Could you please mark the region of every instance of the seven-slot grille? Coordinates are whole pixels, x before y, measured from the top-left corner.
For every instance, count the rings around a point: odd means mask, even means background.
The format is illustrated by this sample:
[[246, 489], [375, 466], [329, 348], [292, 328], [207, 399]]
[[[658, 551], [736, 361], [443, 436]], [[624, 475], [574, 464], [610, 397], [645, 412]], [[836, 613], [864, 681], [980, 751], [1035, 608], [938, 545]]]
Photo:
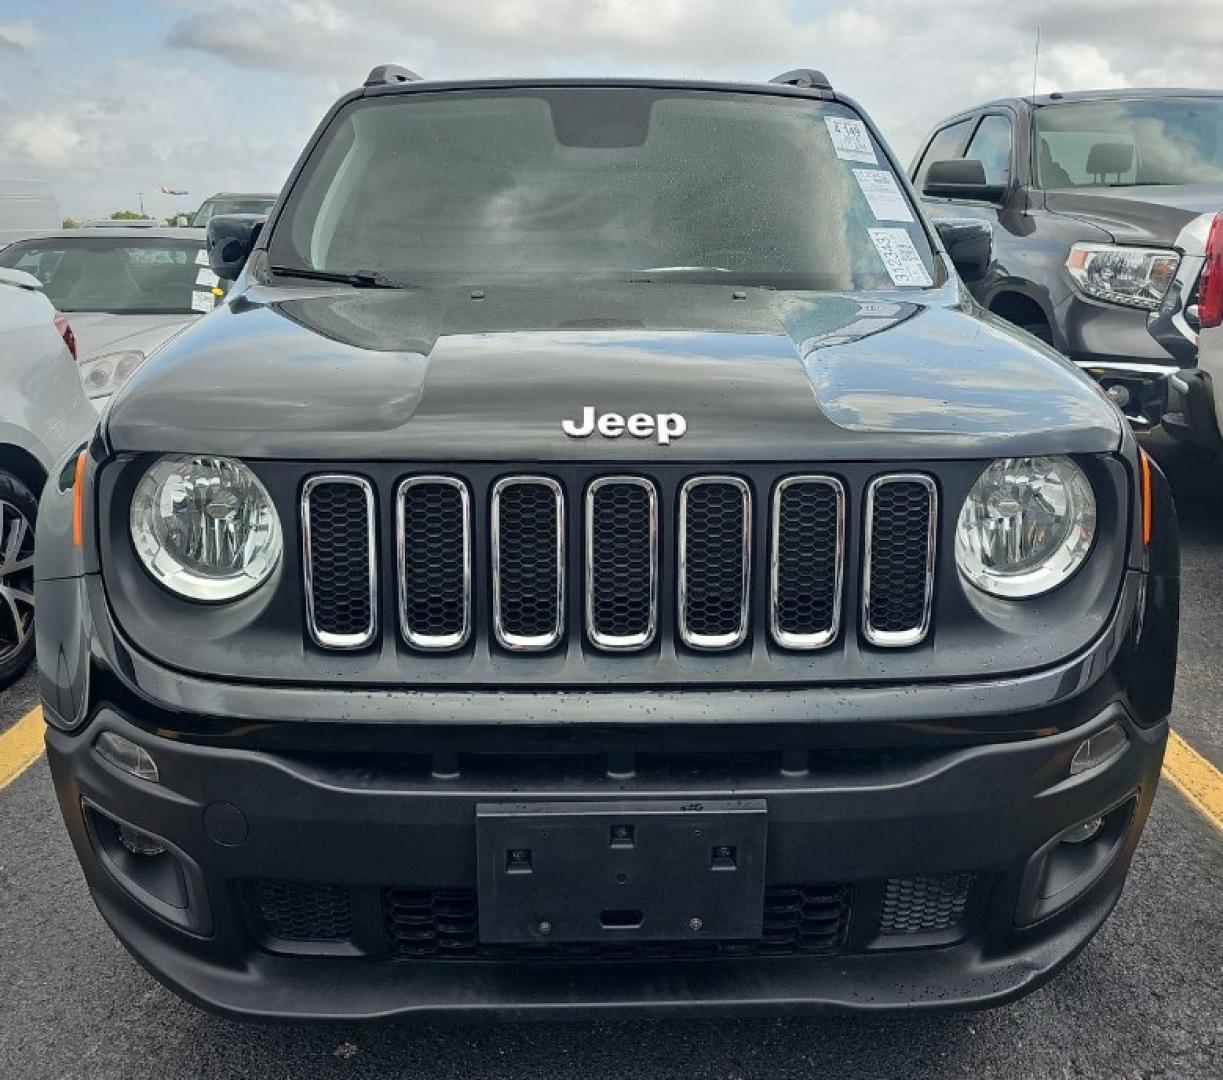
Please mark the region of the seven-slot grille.
[[[659, 633], [660, 581], [673, 581], [675, 629], [684, 646], [701, 650], [737, 648], [752, 625], [753, 491], [737, 476], [697, 476], [678, 485], [670, 502], [651, 478], [614, 475], [588, 481], [582, 492], [580, 578], [586, 638], [598, 650], [629, 651], [648, 648]], [[514, 651], [548, 650], [566, 636], [566, 594], [567, 560], [566, 489], [546, 476], [508, 476], [490, 486], [487, 536], [477, 535], [470, 484], [460, 476], [411, 476], [399, 483], [394, 496], [395, 564], [401, 637], [412, 649], [459, 649], [473, 636], [476, 582], [491, 582], [491, 629], [498, 646]], [[796, 475], [778, 480], [771, 494], [767, 519], [768, 623], [773, 642], [787, 650], [816, 650], [835, 642], [841, 634], [849, 497], [843, 481], [826, 475]], [[302, 531], [307, 617], [311, 638], [325, 649], [361, 648], [374, 642], [378, 625], [378, 546], [374, 489], [361, 477], [329, 474], [308, 479], [302, 493]], [[861, 630], [867, 641], [878, 647], [909, 647], [922, 641], [930, 626], [938, 510], [936, 484], [923, 473], [882, 474], [867, 485], [862, 514]], [[674, 555], [673, 577], [666, 574], [671, 551]]]

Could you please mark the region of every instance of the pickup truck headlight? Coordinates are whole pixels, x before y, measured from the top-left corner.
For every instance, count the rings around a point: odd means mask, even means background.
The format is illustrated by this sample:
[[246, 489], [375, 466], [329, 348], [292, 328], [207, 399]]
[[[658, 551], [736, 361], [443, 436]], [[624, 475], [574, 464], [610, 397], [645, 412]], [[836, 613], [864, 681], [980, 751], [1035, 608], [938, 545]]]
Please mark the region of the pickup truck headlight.
[[1175, 277], [1180, 259], [1178, 252], [1169, 250], [1088, 243], [1075, 243], [1072, 247], [1066, 262], [1067, 269], [1079, 289], [1089, 296], [1117, 304], [1150, 310], [1159, 308]]
[[137, 486], [131, 503], [130, 528], [136, 551], [151, 575], [170, 591], [192, 600], [212, 602], [232, 600], [251, 592], [271, 576], [282, 553], [282, 534], [276, 510], [264, 486], [249, 468], [235, 459], [206, 456], [172, 455], [160, 458], [149, 467]]
[[79, 374], [87, 396], [92, 400], [113, 395], [127, 379], [146, 359], [145, 353], [138, 350], [124, 350], [90, 358], [82, 362], [79, 367]]
[[1096, 530], [1096, 502], [1089, 479], [1073, 461], [1065, 457], [1029, 457], [998, 459], [983, 471], [965, 499], [957, 524], [955, 546], [957, 564], [963, 576], [980, 590], [998, 597], [1021, 599], [1043, 594], [1066, 582], [1087, 559]]

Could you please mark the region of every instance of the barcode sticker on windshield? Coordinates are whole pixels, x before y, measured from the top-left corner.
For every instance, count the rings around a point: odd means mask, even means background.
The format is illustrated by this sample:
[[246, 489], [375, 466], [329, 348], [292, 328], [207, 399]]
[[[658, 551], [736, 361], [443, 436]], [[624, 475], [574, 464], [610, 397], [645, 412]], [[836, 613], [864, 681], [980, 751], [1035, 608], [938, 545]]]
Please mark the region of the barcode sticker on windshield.
[[868, 233], [893, 283], [898, 286], [912, 286], [927, 287], [933, 285], [930, 276], [907, 231], [901, 228], [870, 228]]
[[206, 266], [209, 264], [208, 252], [202, 248], [197, 251], [194, 260], [195, 265]]
[[824, 119], [838, 159], [877, 164], [877, 160], [866, 125], [860, 120], [829, 116]]
[[910, 222], [914, 220], [911, 210], [892, 174], [886, 170], [876, 170], [854, 169], [853, 174], [876, 219], [880, 221], [893, 221]]
[[202, 267], [197, 273], [196, 284], [205, 286], [212, 288], [219, 285], [219, 278], [212, 270], [206, 267]]
[[204, 291], [192, 290], [191, 308], [193, 311], [205, 313], [213, 310], [215, 303], [215, 296], [209, 291]]

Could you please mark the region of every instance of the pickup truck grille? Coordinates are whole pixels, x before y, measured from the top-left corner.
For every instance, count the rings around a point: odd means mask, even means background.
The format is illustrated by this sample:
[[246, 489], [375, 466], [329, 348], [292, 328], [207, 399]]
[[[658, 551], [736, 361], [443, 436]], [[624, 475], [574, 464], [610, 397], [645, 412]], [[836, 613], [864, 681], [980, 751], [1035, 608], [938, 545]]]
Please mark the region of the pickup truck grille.
[[[926, 474], [896, 472], [874, 477], [863, 491], [859, 558], [850, 558], [852, 493], [840, 478], [817, 473], [779, 476], [764, 494], [738, 475], [700, 475], [665, 484], [641, 475], [592, 476], [575, 486], [544, 475], [515, 474], [485, 484], [459, 475], [410, 476], [395, 487], [392, 542], [379, 542], [374, 488], [363, 477], [329, 474], [307, 479], [302, 496], [303, 567], [309, 635], [324, 650], [368, 647], [377, 636], [380, 552], [391, 550], [400, 637], [413, 650], [442, 651], [463, 649], [480, 623], [474, 614], [485, 587], [488, 634], [499, 648], [510, 653], [546, 652], [579, 631], [593, 649], [610, 653], [648, 650], [666, 629], [687, 649], [704, 652], [734, 650], [750, 636], [758, 604], [774, 646], [791, 651], [824, 649], [841, 637], [849, 566], [858, 570], [862, 638], [877, 648], [911, 647], [926, 638], [931, 620], [938, 518], [937, 486]], [[764, 560], [763, 586], [753, 587], [755, 561]]]

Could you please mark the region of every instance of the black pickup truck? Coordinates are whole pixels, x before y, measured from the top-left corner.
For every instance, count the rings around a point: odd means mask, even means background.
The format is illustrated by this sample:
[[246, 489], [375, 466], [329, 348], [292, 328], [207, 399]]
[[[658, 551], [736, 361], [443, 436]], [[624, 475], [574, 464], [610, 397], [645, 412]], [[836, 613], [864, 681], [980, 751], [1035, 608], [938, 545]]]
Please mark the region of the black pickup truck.
[[382, 67], [327, 114], [269, 217], [216, 217], [208, 227], [213, 271], [237, 282], [222, 304], [133, 373], [84, 449], [48, 487], [38, 521], [38, 652], [50, 764], [64, 818], [101, 913], [137, 959], [191, 1001], [247, 1017], [376, 1017], [409, 1012], [522, 1016], [967, 1006], [1001, 1002], [1039, 986], [1084, 945], [1116, 903], [1159, 779], [1175, 670], [1179, 546], [1168, 490], [1116, 408], [1071, 362], [976, 306], [961, 282], [989, 264], [989, 234], [975, 222], [931, 226], [866, 114], [815, 71], [744, 86], [660, 80], [431, 82]]
[[[1126, 90], [1057, 93], [993, 101], [946, 118], [927, 136], [910, 170], [932, 220], [976, 218], [994, 227], [993, 265], [970, 288], [983, 306], [1051, 343], [1100, 381], [1140, 432], [1162, 425], [1167, 432], [1215, 449], [1221, 446], [1214, 424], [1207, 422], [1209, 393], [1196, 372], [1198, 335], [1203, 325], [1199, 296], [1204, 266], [1223, 257], [1223, 92], [1198, 90]], [[1209, 317], [1216, 326], [1221, 313], [1212, 309]]]

